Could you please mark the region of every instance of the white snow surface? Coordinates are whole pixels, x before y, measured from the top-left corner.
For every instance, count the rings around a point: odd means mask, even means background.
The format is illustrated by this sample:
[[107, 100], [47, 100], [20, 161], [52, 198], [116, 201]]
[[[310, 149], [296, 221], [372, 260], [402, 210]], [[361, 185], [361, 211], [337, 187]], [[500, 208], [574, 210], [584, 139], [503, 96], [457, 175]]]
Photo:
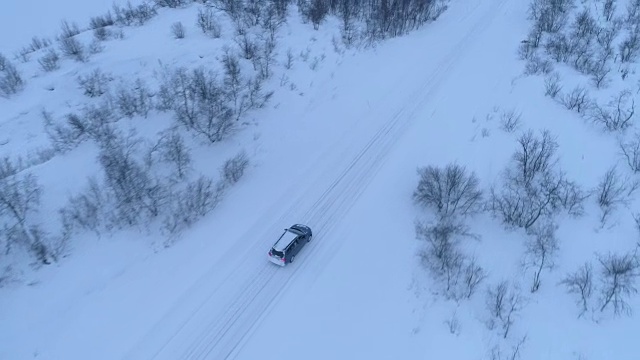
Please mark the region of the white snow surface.
[[[248, 150], [253, 165], [217, 208], [188, 231], [182, 239], [166, 249], [155, 236], [132, 230], [97, 239], [93, 236], [74, 242], [71, 255], [54, 264], [20, 274], [20, 282], [0, 288], [0, 359], [95, 360], [136, 359], [487, 359], [496, 345], [506, 355], [526, 335], [520, 354], [522, 359], [637, 360], [640, 355], [634, 342], [640, 327], [636, 316], [580, 318], [574, 300], [558, 282], [597, 252], [622, 252], [633, 248], [638, 236], [627, 208], [615, 214], [615, 226], [598, 229], [598, 207], [589, 199], [584, 218], [562, 218], [558, 232], [561, 246], [556, 268], [544, 274], [540, 291], [529, 294], [530, 273], [522, 271], [523, 233], [506, 230], [487, 213], [469, 220], [469, 228], [481, 238], [467, 247], [489, 274], [486, 285], [504, 279], [521, 283], [527, 303], [506, 339], [487, 329], [484, 287], [471, 300], [455, 303], [434, 295], [435, 286], [415, 256], [422, 244], [415, 239], [414, 222], [425, 215], [410, 199], [417, 182], [416, 167], [457, 162], [476, 172], [485, 190], [496, 181], [515, 150], [517, 135], [501, 131], [495, 108], [516, 108], [523, 113], [523, 129], [549, 129], [558, 139], [563, 170], [586, 188], [593, 188], [607, 169], [620, 159], [616, 140], [544, 96], [542, 77], [523, 77], [523, 62], [517, 59], [516, 49], [528, 32], [527, 1], [472, 0], [451, 2], [448, 10], [436, 21], [404, 37], [388, 40], [373, 48], [333, 50], [332, 37], [338, 35], [338, 19], [330, 19], [316, 32], [293, 13], [282, 31], [278, 68], [270, 82], [276, 93], [267, 107], [250, 114], [241, 132], [212, 148], [194, 144], [194, 158], [204, 173], [216, 174], [220, 162], [240, 149]], [[47, 144], [39, 113], [43, 106], [59, 116], [85, 102], [74, 77], [98, 67], [118, 75], [152, 77], [159, 63], [192, 66], [217, 63], [223, 42], [202, 36], [194, 25], [196, 5], [183, 9], [163, 11], [143, 27], [125, 28], [126, 39], [107, 41], [105, 50], [83, 65], [65, 59], [57, 72], [43, 74], [34, 60], [17, 66], [26, 74], [27, 88], [15, 97], [0, 100], [0, 152], [6, 156], [25, 155]], [[54, 31], [63, 17], [79, 22], [106, 11], [111, 1], [29, 1], [14, 1], [0, 15], [0, 51], [9, 53], [37, 35]], [[47, 179], [45, 219], [96, 169], [95, 150], [87, 145], [35, 167], [39, 178]], [[309, 224], [315, 236], [290, 265], [280, 268], [264, 257], [284, 227], [294, 223]], [[171, 120], [166, 114], [131, 122], [142, 133], [153, 134]], [[169, 26], [180, 19], [188, 29], [186, 39], [172, 39]], [[288, 46], [296, 56], [292, 70], [282, 67]], [[456, 332], [446, 324], [454, 318], [460, 324]], [[640, 309], [638, 297], [631, 297], [630, 306]]]

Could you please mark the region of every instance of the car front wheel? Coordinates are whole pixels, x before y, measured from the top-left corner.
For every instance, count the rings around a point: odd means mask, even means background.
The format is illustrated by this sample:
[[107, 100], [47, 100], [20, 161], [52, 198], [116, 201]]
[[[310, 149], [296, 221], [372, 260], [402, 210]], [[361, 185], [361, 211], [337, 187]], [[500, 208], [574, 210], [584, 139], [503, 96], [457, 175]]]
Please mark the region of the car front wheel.
[[295, 255], [292, 255], [289, 261], [289, 263], [292, 263], [294, 261], [295, 257]]

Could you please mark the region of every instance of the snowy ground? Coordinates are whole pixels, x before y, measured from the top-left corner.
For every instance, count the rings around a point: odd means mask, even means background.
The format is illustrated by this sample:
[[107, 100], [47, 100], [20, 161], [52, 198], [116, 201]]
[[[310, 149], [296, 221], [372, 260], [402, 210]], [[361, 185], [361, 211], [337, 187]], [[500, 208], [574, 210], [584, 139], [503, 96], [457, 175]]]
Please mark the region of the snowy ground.
[[[527, 4], [503, 0], [454, 1], [439, 20], [412, 34], [385, 42], [374, 49], [336, 53], [331, 42], [334, 32], [314, 31], [294, 16], [283, 32], [295, 55], [310, 49], [306, 62], [300, 55], [289, 72], [280, 66], [271, 80], [277, 91], [268, 107], [251, 114], [243, 131], [212, 149], [198, 147], [196, 156], [203, 172], [215, 173], [222, 160], [243, 147], [250, 153], [253, 165], [217, 208], [168, 250], [155, 245], [156, 240], [132, 231], [105, 238], [74, 243], [73, 255], [57, 264], [22, 276], [23, 282], [0, 289], [0, 359], [244, 359], [292, 357], [304, 359], [421, 359], [426, 358], [491, 359], [490, 352], [497, 345], [505, 359], [522, 338], [521, 359], [637, 359], [631, 340], [640, 328], [634, 317], [579, 318], [573, 299], [557, 282], [597, 252], [631, 250], [638, 237], [627, 208], [614, 215], [615, 227], [599, 229], [595, 201], [589, 200], [584, 218], [564, 218], [557, 233], [561, 243], [557, 269], [544, 275], [540, 292], [529, 294], [530, 274], [521, 271], [522, 233], [506, 231], [487, 214], [473, 219], [468, 226], [482, 238], [467, 245], [490, 274], [486, 284], [506, 279], [521, 283], [526, 302], [507, 339], [487, 329], [484, 291], [456, 305], [432, 294], [435, 287], [415, 256], [421, 244], [415, 239], [414, 221], [425, 216], [410, 200], [417, 181], [416, 167], [457, 161], [477, 173], [485, 189], [495, 182], [516, 147], [517, 135], [502, 132], [496, 110], [515, 108], [522, 112], [522, 129], [549, 129], [558, 139], [561, 164], [567, 175], [587, 188], [594, 188], [606, 170], [619, 159], [616, 140], [544, 96], [543, 78], [521, 76], [524, 65], [515, 52], [529, 30], [526, 15]], [[30, 74], [25, 92], [14, 99], [0, 99], [3, 154], [25, 154], [45, 143], [38, 111], [43, 105], [61, 114], [83, 102], [74, 77], [98, 66], [120, 75], [151, 76], [158, 61], [194, 65], [211, 63], [221, 49], [188, 25], [186, 39], [175, 40], [170, 37], [170, 24], [179, 20], [192, 25], [196, 8], [164, 11], [144, 27], [128, 29], [125, 40], [109, 42], [105, 50], [81, 67], [68, 60], [56, 74], [40, 74], [33, 62], [21, 65]], [[84, 149], [40, 165], [39, 175], [50, 180], [52, 210], [74, 186], [69, 174], [83, 177], [95, 167], [92, 149]], [[314, 231], [314, 239], [289, 267], [279, 268], [267, 262], [266, 252], [283, 227], [295, 222], [307, 223]], [[167, 115], [133, 125], [150, 133], [167, 122]], [[106, 4], [84, 4], [87, 12], [77, 7], [79, 17], [101, 13]], [[40, 29], [28, 27], [29, 31], [46, 31], [59, 24], [57, 19]], [[280, 49], [278, 58], [283, 62], [286, 50]], [[460, 325], [450, 332], [452, 318]], [[50, 83], [55, 85], [55, 93], [45, 90]], [[631, 305], [638, 309], [638, 298], [632, 298]]]

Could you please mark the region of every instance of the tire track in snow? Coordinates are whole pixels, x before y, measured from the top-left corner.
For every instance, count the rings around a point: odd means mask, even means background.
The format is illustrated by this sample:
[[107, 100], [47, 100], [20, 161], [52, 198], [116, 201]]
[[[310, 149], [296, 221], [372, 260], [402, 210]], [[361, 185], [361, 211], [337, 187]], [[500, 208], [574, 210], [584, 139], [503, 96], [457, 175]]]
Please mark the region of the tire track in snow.
[[[395, 112], [390, 121], [386, 122], [353, 159], [343, 171], [308, 209], [301, 219], [314, 228], [314, 239], [302, 252], [305, 256], [305, 261], [280, 269], [267, 262], [245, 270], [243, 266], [249, 263], [250, 256], [244, 257], [238, 268], [234, 267], [224, 280], [215, 287], [200, 305], [152, 358], [189, 359], [225, 359], [237, 353], [247, 336], [298, 272], [304, 268], [317, 272], [334, 255], [341, 245], [341, 240], [327, 237], [364, 191], [384, 163], [385, 157], [415, 119], [415, 115], [428, 103], [466, 48], [489, 26], [501, 7], [506, 3], [502, 0], [494, 2], [464, 37], [456, 45], [430, 74], [416, 91], [406, 100], [406, 104]], [[224, 285], [232, 282], [233, 296], [222, 308], [209, 304], [220, 305], [211, 299]], [[264, 245], [266, 241], [257, 241], [241, 255], [265, 252]], [[192, 324], [197, 315], [207, 319], [208, 323], [204, 328], [187, 329]], [[283, 221], [292, 214], [299, 213], [299, 206], [294, 205], [279, 218]], [[268, 229], [278, 229], [280, 225], [274, 224]], [[182, 348], [183, 342], [189, 344], [187, 349]], [[173, 343], [178, 348], [171, 349]], [[241, 279], [239, 287], [236, 281]]]

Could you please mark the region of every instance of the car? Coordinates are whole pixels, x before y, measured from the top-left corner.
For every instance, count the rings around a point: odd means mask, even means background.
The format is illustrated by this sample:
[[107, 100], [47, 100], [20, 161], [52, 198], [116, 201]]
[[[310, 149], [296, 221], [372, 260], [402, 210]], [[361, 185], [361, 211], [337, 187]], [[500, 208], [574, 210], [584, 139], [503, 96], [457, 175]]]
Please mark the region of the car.
[[295, 224], [290, 227], [285, 229], [279, 238], [271, 248], [268, 253], [269, 260], [276, 265], [283, 266], [294, 261], [295, 257], [304, 246], [304, 245], [312, 240], [312, 231], [308, 226], [300, 224]]

